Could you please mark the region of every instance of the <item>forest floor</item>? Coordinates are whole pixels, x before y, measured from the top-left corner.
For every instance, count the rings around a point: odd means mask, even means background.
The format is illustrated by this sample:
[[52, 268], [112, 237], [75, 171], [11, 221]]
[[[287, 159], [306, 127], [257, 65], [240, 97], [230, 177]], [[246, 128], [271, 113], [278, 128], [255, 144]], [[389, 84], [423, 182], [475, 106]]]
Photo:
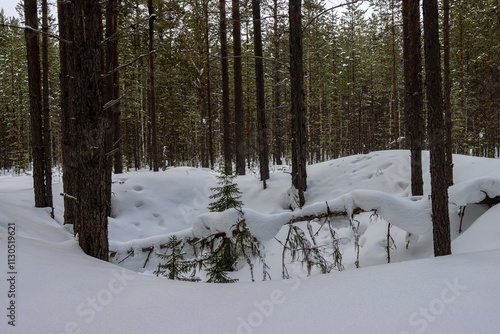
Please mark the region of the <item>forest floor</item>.
[[[206, 169], [179, 167], [156, 173], [141, 171], [113, 175], [112, 217], [109, 221], [109, 249], [116, 253], [109, 264], [84, 255], [67, 226], [62, 225], [63, 199], [55, 196], [55, 220], [51, 219], [47, 210], [34, 208], [32, 179], [29, 175], [13, 176], [7, 173], [0, 178], [0, 308], [4, 310], [0, 322], [0, 333], [348, 333], [496, 333], [500, 325], [497, 313], [500, 301], [500, 206], [468, 204], [463, 219], [463, 231], [459, 233], [459, 205], [449, 204], [453, 255], [433, 258], [432, 230], [423, 233], [407, 247], [407, 233], [392, 214], [390, 250], [391, 263], [387, 264], [387, 217], [366, 212], [355, 216], [356, 230], [347, 217], [336, 218], [334, 226], [344, 269], [322, 274], [319, 268], [313, 267], [309, 276], [306, 266], [284, 257], [290, 279], [283, 280], [283, 244], [289, 230], [285, 226], [272, 238], [261, 241], [272, 280], [262, 281], [262, 263], [254, 258], [254, 283], [247, 264], [242, 262], [229, 276], [240, 281], [232, 284], [216, 284], [173, 281], [152, 274], [161, 260], [141, 249], [162, 244], [172, 235], [191, 236], [194, 218], [207, 213], [212, 187], [216, 186], [216, 173]], [[330, 201], [357, 190], [380, 191], [396, 198], [410, 197], [409, 151], [376, 152], [337, 159], [309, 166], [306, 205]], [[237, 178], [245, 209], [252, 210], [267, 218], [290, 213], [289, 200], [290, 175], [287, 167], [275, 166], [265, 191], [255, 172]], [[496, 178], [500, 178], [500, 160], [454, 155], [455, 201], [470, 198], [474, 188], [464, 186], [482, 176], [496, 192]], [[330, 231], [317, 221], [310, 224], [319, 246], [328, 249], [331, 242]], [[430, 192], [428, 152], [424, 152], [424, 202]], [[62, 193], [62, 180], [57, 175], [54, 179], [54, 194]], [[202, 271], [195, 273], [203, 282], [206, 274]], [[359, 269], [355, 265], [358, 255], [356, 239], [359, 245]], [[299, 223], [299, 227], [308, 233], [306, 223]], [[402, 211], [401, 221], [407, 219]]]

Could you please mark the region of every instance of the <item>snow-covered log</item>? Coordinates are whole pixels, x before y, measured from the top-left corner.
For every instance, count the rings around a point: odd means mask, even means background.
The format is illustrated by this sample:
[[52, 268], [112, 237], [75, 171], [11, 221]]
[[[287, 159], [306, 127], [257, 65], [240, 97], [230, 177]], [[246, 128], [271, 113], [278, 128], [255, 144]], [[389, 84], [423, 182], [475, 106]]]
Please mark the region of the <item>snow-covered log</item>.
[[487, 204], [491, 205], [500, 203], [500, 179], [493, 177], [480, 177], [468, 181], [457, 184], [449, 188], [449, 202], [458, 206], [459, 208], [464, 207], [469, 204]]
[[193, 222], [193, 236], [198, 239], [207, 235], [219, 232], [223, 232], [229, 235], [239, 222], [244, 220], [246, 226], [257, 239], [262, 241], [272, 239], [279, 231], [283, 225], [298, 222], [337, 216], [344, 216], [351, 217], [356, 213], [374, 211], [386, 221], [410, 233], [420, 235], [430, 231], [431, 227], [430, 206], [429, 201], [424, 199], [417, 200], [397, 197], [386, 193], [370, 190], [356, 190], [330, 201], [314, 203], [299, 210], [277, 214], [262, 214], [250, 209], [244, 209], [240, 211], [232, 209], [219, 213], [207, 213], [196, 217]]

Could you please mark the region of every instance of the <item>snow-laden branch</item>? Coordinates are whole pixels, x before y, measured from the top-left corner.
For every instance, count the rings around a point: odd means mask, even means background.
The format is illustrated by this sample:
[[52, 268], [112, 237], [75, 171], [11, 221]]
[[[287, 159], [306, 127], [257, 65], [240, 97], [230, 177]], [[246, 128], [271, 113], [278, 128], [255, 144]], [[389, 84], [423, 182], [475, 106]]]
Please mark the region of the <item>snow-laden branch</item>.
[[449, 188], [449, 202], [458, 206], [459, 207], [464, 207], [469, 204], [492, 204], [500, 202], [500, 179], [493, 177], [481, 177], [457, 184]]

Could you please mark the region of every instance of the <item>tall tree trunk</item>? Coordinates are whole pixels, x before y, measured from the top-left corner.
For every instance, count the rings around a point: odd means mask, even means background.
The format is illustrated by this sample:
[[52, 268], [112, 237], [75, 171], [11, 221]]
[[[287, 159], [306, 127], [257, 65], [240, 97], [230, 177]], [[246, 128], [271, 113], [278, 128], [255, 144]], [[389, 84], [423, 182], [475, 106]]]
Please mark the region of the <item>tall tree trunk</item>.
[[301, 10], [302, 4], [301, 0], [290, 0], [289, 5], [290, 35], [290, 67], [291, 89], [291, 98], [292, 160], [292, 182], [294, 186], [298, 191], [299, 201], [299, 206], [303, 206], [305, 202], [304, 192], [307, 188], [307, 174], [306, 170], [307, 160], [307, 152], [305, 132], [306, 130], [303, 81], [302, 36], [302, 17]]
[[[121, 119], [121, 109], [119, 100], [120, 96], [120, 80], [119, 71], [115, 71], [113, 74], [113, 99], [117, 101], [113, 107], [113, 127], [114, 131], [113, 136], [113, 149], [115, 150], [114, 157], [114, 173], [119, 174], [123, 172], [122, 149]], [[109, 0], [112, 4], [111, 8], [113, 12], [111, 29], [112, 35], [116, 35], [118, 32], [118, 8], [119, 0]], [[119, 42], [117, 37], [111, 41], [112, 49], [112, 68], [115, 69], [119, 67]]]
[[[74, 68], [73, 49], [73, 44], [62, 41], [59, 42], [60, 62], [60, 82], [61, 96], [60, 100], [61, 112], [61, 130], [63, 173], [63, 189], [65, 194], [70, 195], [64, 197], [64, 224], [73, 224], [75, 232], [77, 228], [78, 206], [74, 199], [77, 195], [76, 183], [77, 163], [77, 153], [74, 148], [75, 146], [75, 114], [72, 105], [73, 87], [75, 77], [73, 73]], [[58, 2], [57, 5], [58, 10], [59, 36], [66, 41], [73, 41], [72, 6], [70, 2]]]
[[45, 196], [46, 206], [51, 208], [51, 217], [54, 218], [53, 198], [52, 187], [52, 152], [50, 116], [49, 93], [49, 70], [48, 47], [48, 9], [47, 0], [42, 0], [42, 30], [44, 33], [42, 37], [42, 55], [43, 77], [43, 137], [45, 177]]
[[492, 69], [491, 60], [491, 55], [488, 55], [486, 64], [487, 70], [487, 76], [486, 80], [487, 84], [487, 110], [489, 122], [488, 127], [488, 146], [487, 156], [490, 158], [495, 158], [496, 154], [496, 137], [497, 139], [496, 130], [496, 124], [497, 124], [495, 112], [495, 82], [498, 82], [498, 80], [493, 80], [494, 76], [493, 72], [496, 70]]
[[241, 33], [240, 10], [240, 0], [232, 0], [232, 14], [233, 36], [234, 74], [234, 99], [235, 139], [235, 153], [236, 173], [239, 175], [245, 175], [245, 164], [246, 146], [245, 137], [241, 135], [244, 133], [244, 120], [243, 97], [242, 69], [241, 46]]
[[206, 0], [203, 4], [204, 17], [205, 23], [204, 36], [205, 46], [206, 68], [206, 88], [207, 92], [206, 101], [206, 105], [208, 128], [208, 134], [207, 138], [208, 142], [208, 152], [210, 167], [213, 168], [215, 164], [215, 158], [213, 144], [213, 133], [211, 99], [211, 92], [210, 69], [210, 49], [209, 26], [209, 0]]
[[449, 186], [453, 185], [453, 159], [452, 155], [453, 151], [452, 146], [452, 126], [451, 93], [450, 68], [450, 36], [449, 15], [450, 11], [449, 0], [443, 0], [443, 4], [444, 18], [443, 23], [444, 61], [443, 66], [444, 73], [443, 77], [445, 124], [445, 135], [446, 133], [445, 141], [446, 145], [445, 149], [446, 155], [446, 175], [447, 185]]
[[43, 129], [42, 116], [41, 74], [39, 52], [38, 31], [37, 0], [25, 0], [25, 16], [26, 26], [33, 29], [25, 29], [25, 36], [27, 49], [28, 73], [29, 95], [31, 123], [31, 144], [33, 160], [33, 176], [35, 204], [36, 207], [47, 207], [45, 192], [45, 180], [44, 176], [45, 172], [44, 161]]
[[279, 60], [280, 55], [279, 44], [278, 17], [278, 0], [273, 0], [273, 54], [274, 58], [273, 67], [273, 83], [274, 105], [274, 143], [275, 147], [274, 152], [275, 163], [278, 165], [282, 165], [282, 133], [281, 114], [280, 109], [281, 105], [281, 89], [280, 91], [281, 78]]
[[424, 136], [423, 104], [422, 95], [421, 66], [421, 41], [420, 18], [420, 11], [419, 0], [402, 0], [403, 31], [404, 39], [403, 46], [405, 93], [405, 106], [407, 130], [409, 141], [408, 141], [411, 153], [411, 185], [412, 195], [423, 195], [422, 149]]
[[[104, 52], [102, 53], [105, 57], [103, 64], [104, 68], [103, 73], [104, 78], [103, 83], [103, 102], [107, 106], [105, 110], [106, 117], [105, 150], [107, 154], [106, 164], [107, 174], [106, 172], [107, 179], [106, 183], [107, 187], [106, 193], [108, 197], [108, 202], [111, 203], [111, 189], [113, 162], [113, 154], [109, 154], [113, 149], [113, 136], [114, 132], [113, 125], [114, 116], [113, 114], [114, 110], [113, 105], [114, 101], [113, 77], [112, 73], [113, 67], [113, 46], [110, 41], [113, 35], [114, 0], [111, 0], [106, 3], [105, 12], [105, 19], [106, 29], [105, 36], [106, 38]], [[111, 215], [111, 209], [109, 204], [107, 215]]]
[[392, 22], [391, 26], [392, 48], [392, 94], [394, 125], [394, 133], [395, 147], [398, 148], [400, 147], [399, 142], [400, 133], [399, 126], [399, 117], [398, 102], [397, 81], [397, 77], [396, 40], [395, 22], [394, 17], [395, 15], [394, 10], [395, 6], [394, 4], [394, 0], [392, 0], [391, 7], [391, 18]]
[[260, 4], [260, 0], [252, 0], [253, 25], [254, 27], [254, 47], [255, 63], [256, 85], [257, 117], [258, 139], [260, 176], [264, 189], [266, 189], [266, 180], [269, 179], [269, 165], [268, 136], [265, 107], [265, 91], [264, 80], [263, 57], [262, 34], [261, 27]]
[[157, 127], [156, 104], [155, 63], [155, 52], [156, 54], [154, 43], [154, 22], [156, 18], [156, 14], [154, 13], [153, 0], [148, 0], [149, 26], [149, 46], [150, 58], [149, 56], [150, 64], [150, 84], [149, 91], [150, 89], [149, 104], [149, 112], [151, 120], [151, 154], [153, 171], [159, 171], [158, 150]]
[[450, 225], [448, 206], [448, 199], [447, 184], [445, 176], [446, 171], [445, 164], [445, 148], [443, 134], [444, 130], [443, 109], [443, 103], [441, 81], [441, 73], [439, 35], [439, 20], [437, 0], [423, 0], [425, 68], [426, 80], [427, 104], [429, 115], [430, 164], [431, 180], [432, 217], [433, 225], [434, 252], [435, 256], [439, 256], [451, 254]]
[[108, 228], [107, 213], [109, 209], [107, 180], [108, 176], [105, 140], [106, 134], [106, 116], [103, 109], [101, 66], [101, 53], [102, 21], [100, 5], [92, 0], [72, 0], [73, 16], [72, 23], [74, 31], [73, 49], [74, 67], [74, 93], [72, 97], [75, 120], [75, 136], [79, 141], [75, 141], [77, 180], [76, 188], [77, 192], [76, 200], [79, 207], [77, 231], [80, 246], [86, 254], [104, 260], [108, 260], [108, 245], [107, 234]]
[[223, 128], [223, 146], [224, 168], [226, 174], [232, 174], [232, 153], [231, 126], [229, 90], [229, 81], [228, 58], [227, 33], [225, 0], [219, 0], [220, 22], [220, 33], [221, 55], [222, 88]]

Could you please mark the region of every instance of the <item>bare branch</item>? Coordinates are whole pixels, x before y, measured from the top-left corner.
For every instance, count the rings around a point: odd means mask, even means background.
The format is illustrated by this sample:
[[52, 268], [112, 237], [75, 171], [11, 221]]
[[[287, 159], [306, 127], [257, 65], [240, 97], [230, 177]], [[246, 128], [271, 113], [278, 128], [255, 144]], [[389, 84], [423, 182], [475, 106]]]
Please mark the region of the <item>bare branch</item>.
[[56, 39], [62, 42], [66, 43], [71, 44], [72, 42], [61, 38], [61, 37], [58, 36], [47, 32], [47, 33], [41, 30], [32, 28], [33, 27], [27, 26], [23, 26], [25, 27], [11, 25], [3, 23], [0, 23], [0, 27], [13, 28], [13, 29], [30, 30], [37, 33], [43, 34]]

